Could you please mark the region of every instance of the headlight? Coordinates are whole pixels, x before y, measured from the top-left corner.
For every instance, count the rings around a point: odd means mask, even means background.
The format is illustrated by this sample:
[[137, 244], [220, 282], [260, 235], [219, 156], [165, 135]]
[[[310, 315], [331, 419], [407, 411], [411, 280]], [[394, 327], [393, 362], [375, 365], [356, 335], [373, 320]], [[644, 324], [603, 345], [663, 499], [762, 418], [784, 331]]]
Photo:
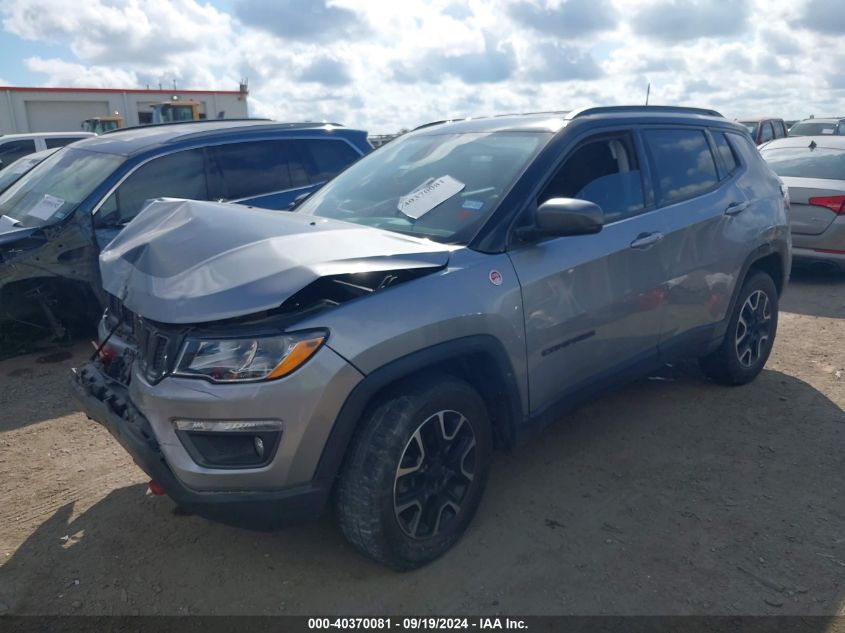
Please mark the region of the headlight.
[[311, 331], [274, 336], [230, 339], [188, 339], [183, 346], [174, 374], [182, 376], [203, 377], [218, 382], [271, 380], [288, 375], [306, 362], [320, 347], [326, 339], [328, 333]]

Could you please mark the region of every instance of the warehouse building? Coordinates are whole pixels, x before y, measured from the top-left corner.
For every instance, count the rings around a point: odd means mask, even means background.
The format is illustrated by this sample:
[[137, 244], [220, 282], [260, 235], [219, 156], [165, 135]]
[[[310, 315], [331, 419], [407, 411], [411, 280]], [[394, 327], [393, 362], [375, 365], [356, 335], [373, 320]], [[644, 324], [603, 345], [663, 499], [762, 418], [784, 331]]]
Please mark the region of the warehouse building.
[[237, 91], [207, 91], [191, 90], [72, 88], [0, 87], [0, 134], [72, 131], [79, 130], [84, 120], [95, 117], [119, 114], [123, 119], [123, 126], [135, 126], [152, 122], [152, 105], [167, 101], [196, 101], [199, 105], [200, 115], [205, 118], [242, 118], [248, 116], [247, 87], [244, 82]]

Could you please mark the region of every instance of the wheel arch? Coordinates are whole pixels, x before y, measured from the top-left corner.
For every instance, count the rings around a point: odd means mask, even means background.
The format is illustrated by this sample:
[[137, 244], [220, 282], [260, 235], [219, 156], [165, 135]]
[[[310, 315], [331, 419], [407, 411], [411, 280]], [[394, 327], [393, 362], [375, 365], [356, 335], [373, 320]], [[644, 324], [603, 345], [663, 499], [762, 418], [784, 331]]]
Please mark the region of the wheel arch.
[[319, 460], [314, 478], [323, 481], [333, 481], [339, 472], [352, 438], [368, 408], [375, 402], [404, 381], [421, 374], [445, 374], [463, 379], [479, 392], [489, 412], [495, 446], [505, 448], [513, 446], [517, 426], [523, 417], [522, 403], [512, 365], [501, 343], [490, 335], [477, 335], [452, 340], [429, 347], [399, 358], [371, 372], [356, 385], [342, 406]]
[[741, 289], [750, 275], [757, 271], [761, 271], [771, 276], [775, 284], [779, 296], [781, 295], [788, 281], [789, 275], [789, 245], [768, 242], [756, 248], [746, 257], [731, 296], [730, 302], [725, 318], [717, 328], [711, 341], [710, 347], [714, 348], [720, 344], [727, 331], [728, 324], [735, 308]]

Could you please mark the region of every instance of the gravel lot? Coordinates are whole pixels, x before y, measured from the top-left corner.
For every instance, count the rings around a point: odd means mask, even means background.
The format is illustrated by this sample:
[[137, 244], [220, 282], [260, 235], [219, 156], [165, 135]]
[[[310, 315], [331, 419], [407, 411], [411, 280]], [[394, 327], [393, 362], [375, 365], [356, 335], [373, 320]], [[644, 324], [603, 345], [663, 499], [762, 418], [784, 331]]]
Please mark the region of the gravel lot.
[[454, 613], [497, 614], [845, 614], [845, 413], [845, 277], [797, 272], [784, 298], [778, 339], [768, 367], [753, 385], [730, 389], [707, 383], [693, 364], [666, 368], [657, 379], [646, 379], [588, 405], [512, 452], [497, 455], [485, 501], [467, 535], [449, 555], [422, 570], [399, 575], [359, 557], [344, 541], [329, 519], [272, 533], [246, 532], [174, 513], [172, 501], [146, 495], [146, 478], [108, 433], [77, 411], [66, 387], [68, 370], [89, 354], [89, 345], [0, 361], [0, 612], [25, 614]]

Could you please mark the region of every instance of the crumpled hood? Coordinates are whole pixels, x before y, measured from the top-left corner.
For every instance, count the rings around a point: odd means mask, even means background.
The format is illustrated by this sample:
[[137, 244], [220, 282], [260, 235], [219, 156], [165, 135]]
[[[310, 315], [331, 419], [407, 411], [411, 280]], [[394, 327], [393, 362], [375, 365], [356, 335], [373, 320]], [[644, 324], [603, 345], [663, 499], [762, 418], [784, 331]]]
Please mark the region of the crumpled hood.
[[169, 199], [162, 199], [149, 204], [100, 254], [100, 266], [104, 289], [122, 300], [128, 309], [148, 319], [165, 323], [200, 323], [246, 315], [278, 307], [289, 297], [320, 277], [349, 273], [441, 267], [447, 264], [450, 247], [426, 240], [344, 222], [294, 213], [247, 208], [240, 205]]

